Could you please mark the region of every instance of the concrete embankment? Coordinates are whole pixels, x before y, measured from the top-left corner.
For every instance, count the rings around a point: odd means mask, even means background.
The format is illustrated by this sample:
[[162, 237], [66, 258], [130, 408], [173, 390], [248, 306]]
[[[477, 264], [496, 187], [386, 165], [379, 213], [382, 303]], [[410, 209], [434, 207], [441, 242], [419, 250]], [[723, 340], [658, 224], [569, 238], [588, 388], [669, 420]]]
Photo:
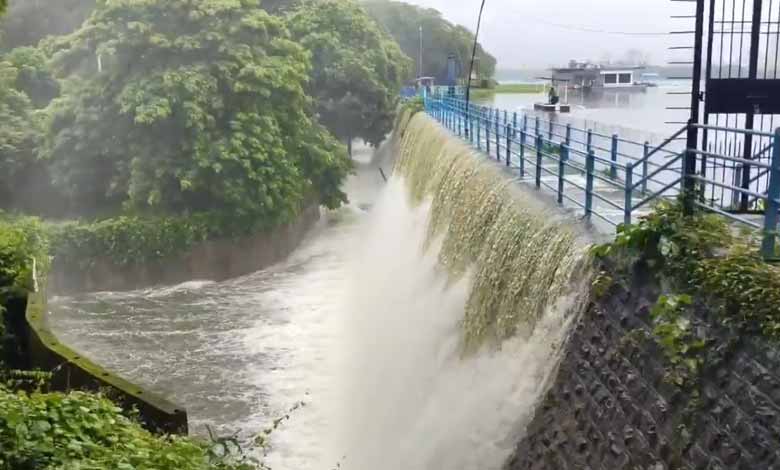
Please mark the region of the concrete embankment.
[[507, 466], [507, 470], [598, 469], [776, 469], [780, 463], [780, 348], [764, 339], [739, 337], [715, 320], [715, 315], [702, 303], [696, 310], [699, 333], [714, 339], [707, 362], [696, 383], [674, 384], [662, 348], [653, 335], [653, 323], [650, 312], [661, 294], [661, 289], [639, 269], [628, 284], [615, 283], [605, 297], [593, 301], [578, 322], [569, 340], [557, 375]]
[[86, 270], [54, 261], [47, 288], [32, 294], [24, 301], [16, 302], [15, 311], [8, 314], [17, 319], [14, 333], [20, 342], [22, 362], [19, 367], [53, 372], [51, 389], [55, 391], [84, 390], [99, 391], [105, 393], [126, 409], [137, 409], [139, 418], [146, 428], [155, 432], [186, 434], [188, 430], [187, 413], [184, 408], [114, 374], [61, 343], [47, 325], [47, 294], [51, 292], [59, 294], [101, 291], [131, 290], [162, 284], [172, 284], [199, 279], [222, 280], [247, 274], [262, 269], [282, 260], [295, 249], [320, 217], [319, 204], [311, 204], [304, 210], [296, 221], [267, 232], [237, 239], [216, 240], [200, 243], [181, 256], [152, 263], [120, 266], [107, 259], [98, 259]]

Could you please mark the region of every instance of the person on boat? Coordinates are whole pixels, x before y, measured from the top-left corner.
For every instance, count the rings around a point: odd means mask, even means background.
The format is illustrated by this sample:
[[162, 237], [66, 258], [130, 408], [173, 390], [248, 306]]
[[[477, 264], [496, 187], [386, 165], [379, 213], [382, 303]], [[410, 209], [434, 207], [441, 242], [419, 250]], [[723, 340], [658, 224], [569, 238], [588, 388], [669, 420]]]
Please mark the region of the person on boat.
[[556, 105], [559, 101], [560, 99], [557, 93], [555, 86], [551, 86], [548, 93], [549, 97], [549, 104], [552, 105]]

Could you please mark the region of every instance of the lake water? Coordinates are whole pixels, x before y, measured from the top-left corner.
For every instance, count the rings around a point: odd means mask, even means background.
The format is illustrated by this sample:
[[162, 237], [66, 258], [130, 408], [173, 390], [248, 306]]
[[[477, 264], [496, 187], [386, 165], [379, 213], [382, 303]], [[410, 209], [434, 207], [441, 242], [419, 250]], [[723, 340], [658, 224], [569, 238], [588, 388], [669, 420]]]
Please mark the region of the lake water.
[[[690, 81], [664, 81], [657, 87], [651, 87], [643, 91], [621, 92], [610, 92], [595, 96], [584, 96], [580, 94], [569, 94], [568, 101], [572, 106], [572, 112], [568, 115], [551, 115], [555, 118], [559, 118], [564, 122], [570, 122], [573, 126], [585, 129], [592, 128], [601, 132], [618, 133], [623, 137], [654, 142], [663, 137], [667, 137], [680, 128], [683, 124], [665, 124], [670, 121], [687, 121], [690, 113], [686, 110], [673, 110], [667, 108], [684, 107], [689, 106], [690, 95], [670, 94], [690, 91], [691, 85]], [[512, 112], [533, 112], [533, 103], [546, 102], [548, 96], [544, 93], [538, 94], [498, 94], [480, 101], [480, 103]]]

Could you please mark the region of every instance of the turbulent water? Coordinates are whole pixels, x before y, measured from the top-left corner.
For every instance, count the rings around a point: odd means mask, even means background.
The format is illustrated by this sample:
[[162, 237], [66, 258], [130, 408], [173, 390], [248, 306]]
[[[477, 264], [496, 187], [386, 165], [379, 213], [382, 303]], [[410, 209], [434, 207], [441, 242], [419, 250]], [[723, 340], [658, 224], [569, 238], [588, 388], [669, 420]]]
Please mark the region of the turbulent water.
[[225, 433], [240, 430], [244, 436], [254, 435], [301, 400], [306, 403], [274, 432], [268, 462], [273, 469], [373, 469], [377, 470], [498, 469], [510, 453], [553, 369], [569, 323], [581, 307], [587, 273], [582, 261], [582, 242], [551, 209], [512, 189], [500, 171], [475, 159], [465, 147], [444, 138], [438, 127], [420, 116], [410, 122], [400, 143], [401, 155], [393, 178], [384, 186], [375, 164], [362, 163], [347, 188], [353, 203], [342, 210], [328, 214], [299, 250], [286, 262], [245, 277], [221, 283], [197, 282], [125, 293], [101, 293], [55, 299], [49, 321], [62, 340], [111, 369], [188, 407], [193, 432], [203, 434], [206, 423]]

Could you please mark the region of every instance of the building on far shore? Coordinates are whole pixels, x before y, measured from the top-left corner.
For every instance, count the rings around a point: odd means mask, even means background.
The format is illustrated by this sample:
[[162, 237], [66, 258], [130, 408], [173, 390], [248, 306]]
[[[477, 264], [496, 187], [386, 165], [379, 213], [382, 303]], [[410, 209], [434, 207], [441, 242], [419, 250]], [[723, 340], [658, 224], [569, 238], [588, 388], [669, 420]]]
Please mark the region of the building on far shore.
[[582, 90], [619, 89], [623, 90], [644, 90], [647, 85], [639, 82], [639, 77], [644, 67], [611, 66], [596, 64], [586, 61], [571, 60], [566, 68], [552, 68], [552, 80], [555, 82], [566, 83], [569, 89]]

